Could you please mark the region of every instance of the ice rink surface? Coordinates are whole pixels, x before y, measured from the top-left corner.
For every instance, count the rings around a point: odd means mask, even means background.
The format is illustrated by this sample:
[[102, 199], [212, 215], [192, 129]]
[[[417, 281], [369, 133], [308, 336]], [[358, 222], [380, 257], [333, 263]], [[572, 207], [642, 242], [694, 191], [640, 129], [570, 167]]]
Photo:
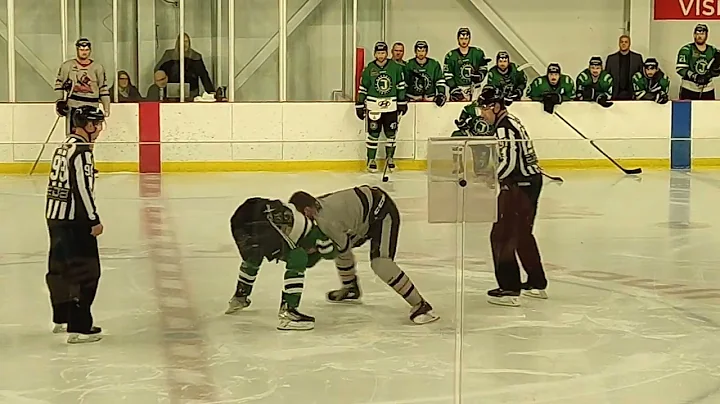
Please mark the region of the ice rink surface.
[[457, 367], [461, 372], [463, 403], [662, 404], [720, 404], [720, 235], [720, 172], [681, 173], [647, 172], [638, 181], [613, 171], [557, 172], [565, 178], [565, 184], [545, 183], [535, 230], [550, 281], [548, 301], [522, 299], [522, 308], [493, 307], [485, 302], [485, 291], [495, 286], [489, 256], [488, 225], [465, 226], [465, 281], [462, 364], [455, 363], [456, 305], [457, 225], [428, 225], [426, 179], [423, 173], [397, 173], [387, 187], [403, 214], [398, 261], [443, 319], [424, 327], [408, 323], [409, 306], [370, 272], [366, 246], [357, 252], [365, 304], [348, 306], [326, 304], [323, 293], [339, 285], [332, 262], [323, 262], [308, 272], [301, 310], [318, 318], [314, 332], [279, 332], [276, 327], [283, 269], [275, 263], [262, 265], [249, 310], [233, 316], [222, 315], [235, 286], [239, 259], [229, 231], [229, 217], [242, 200], [253, 195], [286, 199], [295, 190], [323, 193], [364, 183], [379, 184], [379, 175], [302, 173], [163, 174], [160, 197], [141, 197], [141, 181], [149, 188], [158, 182], [149, 176], [100, 174], [96, 191], [105, 233], [100, 239], [104, 273], [93, 313], [107, 335], [97, 344], [67, 346], [65, 337], [49, 333], [49, 301], [45, 285], [47, 237], [43, 216], [44, 177], [0, 177], [0, 403], [153, 403], [374, 404], [453, 403]]

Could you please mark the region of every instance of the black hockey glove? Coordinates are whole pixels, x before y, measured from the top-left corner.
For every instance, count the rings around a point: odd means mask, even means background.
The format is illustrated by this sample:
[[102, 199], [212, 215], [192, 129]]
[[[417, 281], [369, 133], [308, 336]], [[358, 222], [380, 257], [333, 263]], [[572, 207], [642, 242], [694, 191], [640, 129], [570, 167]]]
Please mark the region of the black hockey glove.
[[400, 115], [404, 115], [406, 114], [408, 110], [408, 106], [407, 103], [398, 103], [397, 106], [397, 110]]
[[596, 102], [600, 105], [605, 108], [610, 108], [613, 104], [613, 102], [609, 101], [609, 96], [606, 94], [600, 94], [597, 98]]
[[458, 87], [456, 87], [450, 91], [450, 99], [453, 101], [460, 101], [464, 100], [464, 95], [462, 89]]
[[580, 96], [579, 100], [590, 101], [594, 101], [595, 99], [595, 91], [593, 87], [584, 87], [579, 94]]
[[364, 120], [366, 117], [366, 112], [365, 105], [362, 103], [357, 103], [355, 106], [355, 110], [357, 118], [360, 120]]
[[485, 78], [486, 72], [483, 70], [477, 70], [479, 71], [474, 71], [470, 76], [471, 82], [474, 84], [478, 84], [482, 83], [483, 79]]
[[695, 78], [695, 83], [700, 86], [705, 86], [709, 84], [711, 80], [710, 76], [706, 74], [701, 74], [703, 75], [696, 75]]
[[469, 127], [470, 120], [469, 119], [465, 120], [460, 119], [456, 119], [454, 122], [457, 128], [461, 131], [465, 131], [470, 128]]
[[669, 100], [668, 95], [665, 93], [660, 93], [658, 94], [657, 95], [656, 102], [662, 105], [662, 104], [666, 104]]
[[544, 111], [550, 114], [554, 113], [554, 106], [562, 104], [562, 100], [561, 95], [553, 92], [551, 92], [544, 95], [543, 100], [543, 106]]
[[435, 104], [439, 107], [442, 107], [446, 102], [446, 98], [445, 94], [441, 93], [435, 95], [434, 100]]
[[70, 111], [67, 100], [58, 100], [55, 105], [57, 114], [62, 117], [67, 117]]
[[520, 89], [514, 89], [514, 90], [510, 92], [509, 97], [514, 101], [520, 101], [523, 95], [523, 91]]

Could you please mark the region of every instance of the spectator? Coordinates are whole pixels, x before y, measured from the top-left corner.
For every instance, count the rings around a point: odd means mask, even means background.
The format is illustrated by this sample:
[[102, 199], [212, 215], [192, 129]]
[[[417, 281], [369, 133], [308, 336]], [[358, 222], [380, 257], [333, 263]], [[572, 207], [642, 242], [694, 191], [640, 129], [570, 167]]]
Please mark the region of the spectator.
[[532, 81], [527, 91], [528, 97], [534, 101], [542, 102], [544, 111], [550, 114], [554, 113], [555, 106], [559, 105], [563, 102], [571, 100], [575, 93], [573, 82], [570, 76], [562, 74], [561, 68], [558, 63], [550, 63], [547, 68], [547, 72], [545, 76], [541, 76]]
[[575, 100], [582, 101], [594, 101], [606, 108], [611, 106], [612, 102], [609, 101], [612, 95], [613, 83], [613, 79], [610, 74], [603, 70], [602, 59], [598, 56], [593, 56], [589, 62], [589, 67], [581, 72], [576, 79], [576, 85]]
[[404, 44], [400, 42], [397, 42], [393, 44], [392, 51], [392, 60], [397, 63], [403, 66], [405, 66], [406, 63], [403, 58], [404, 58]]
[[633, 87], [636, 100], [649, 100], [654, 101], [660, 104], [664, 104], [668, 102], [668, 98], [669, 80], [662, 70], [659, 69], [658, 61], [654, 58], [649, 58], [644, 61], [643, 72], [636, 73], [633, 77]]
[[[189, 99], [192, 99], [200, 94], [199, 87], [199, 81], [201, 81], [206, 93], [214, 93], [215, 88], [210, 78], [201, 54], [191, 48], [191, 41], [188, 34], [184, 34], [184, 57], [185, 83], [189, 83], [190, 89]], [[178, 36], [175, 49], [170, 49], [166, 50], [156, 67], [156, 71], [161, 70], [165, 72], [170, 83], [180, 83], [180, 37]]]
[[155, 72], [154, 77], [154, 84], [149, 86], [146, 95], [146, 101], [163, 101], [167, 99], [166, 91], [166, 87], [168, 82], [168, 78], [165, 72], [161, 70]]
[[613, 54], [607, 56], [605, 64], [606, 70], [613, 79], [612, 100], [633, 100], [633, 95], [632, 78], [635, 73], [641, 72], [643, 64], [643, 58], [641, 54], [634, 52], [630, 50], [631, 41], [629, 35], [622, 35], [619, 39], [619, 51]]
[[706, 24], [697, 24], [694, 30], [694, 42], [683, 46], [679, 51], [677, 56], [676, 69], [677, 73], [681, 76], [682, 80], [680, 87], [679, 98], [685, 100], [715, 100], [715, 94], [712, 79], [719, 76], [717, 65], [718, 52], [715, 47], [706, 43], [708, 34], [708, 28]]
[[138, 102], [144, 99], [136, 87], [132, 83], [129, 74], [123, 70], [119, 70], [117, 78], [118, 90], [118, 96], [119, 100], [115, 98], [115, 84], [110, 89], [110, 95], [114, 102], [118, 102], [122, 103], [129, 102]]

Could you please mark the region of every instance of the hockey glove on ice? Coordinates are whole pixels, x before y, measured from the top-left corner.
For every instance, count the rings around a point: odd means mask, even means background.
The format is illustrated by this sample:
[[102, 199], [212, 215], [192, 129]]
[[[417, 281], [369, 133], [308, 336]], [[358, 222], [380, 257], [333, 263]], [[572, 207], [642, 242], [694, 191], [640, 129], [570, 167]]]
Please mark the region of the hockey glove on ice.
[[397, 110], [400, 115], [404, 115], [406, 114], [408, 110], [408, 106], [407, 103], [400, 103], [398, 102], [397, 106]]
[[434, 100], [435, 104], [439, 107], [442, 107], [446, 102], [446, 98], [445, 94], [440, 93], [435, 95]]
[[62, 117], [67, 117], [70, 111], [67, 100], [58, 100], [55, 105], [57, 114]]
[[365, 106], [363, 103], [359, 103], [355, 105], [355, 109], [356, 115], [359, 120], [364, 120], [366, 117], [366, 111]]
[[465, 99], [462, 89], [458, 87], [455, 88], [450, 91], [450, 97], [452, 101], [461, 101]]
[[609, 98], [607, 94], [600, 94], [597, 98], [596, 102], [600, 105], [605, 108], [610, 108], [613, 104], [613, 102], [609, 101]]

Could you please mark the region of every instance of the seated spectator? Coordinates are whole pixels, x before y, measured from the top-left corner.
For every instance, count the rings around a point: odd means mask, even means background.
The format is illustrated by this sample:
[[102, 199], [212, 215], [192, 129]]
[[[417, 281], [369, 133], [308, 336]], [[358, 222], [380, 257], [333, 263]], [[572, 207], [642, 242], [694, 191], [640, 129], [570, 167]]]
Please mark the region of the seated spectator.
[[[185, 74], [184, 81], [190, 85], [190, 93], [188, 97], [192, 99], [200, 94], [199, 87], [199, 81], [201, 81], [206, 93], [214, 93], [215, 88], [210, 78], [201, 54], [192, 49], [190, 37], [184, 33], [184, 65]], [[175, 49], [170, 49], [166, 50], [156, 67], [156, 71], [161, 70], [165, 72], [170, 83], [180, 83], [180, 37], [177, 38]]]
[[603, 70], [602, 60], [599, 56], [595, 56], [590, 59], [588, 68], [584, 70], [577, 76], [576, 83], [576, 87], [575, 100], [582, 101], [594, 101], [604, 107], [610, 107], [613, 103], [609, 101], [612, 95], [613, 83], [613, 79], [611, 75]]
[[392, 60], [395, 62], [401, 64], [399, 65], [405, 66], [406, 63], [403, 58], [404, 58], [404, 44], [401, 42], [396, 42], [393, 44], [392, 51]]
[[547, 72], [545, 76], [541, 76], [532, 81], [527, 92], [527, 96], [534, 101], [538, 101], [543, 103], [544, 111], [551, 114], [554, 113], [554, 107], [566, 101], [570, 101], [575, 93], [573, 82], [569, 75], [562, 74], [561, 68], [558, 63], [550, 63], [547, 68]]
[[668, 102], [668, 92], [670, 84], [669, 79], [659, 67], [658, 61], [654, 58], [649, 58], [644, 61], [643, 71], [636, 73], [633, 77], [633, 83], [634, 95], [636, 100], [649, 100], [654, 101], [660, 104], [664, 104]]
[[146, 101], [163, 101], [167, 99], [166, 90], [167, 85], [168, 81], [168, 77], [164, 71], [160, 70], [155, 72], [154, 77], [154, 84], [150, 85], [147, 90], [146, 97]]
[[138, 102], [143, 100], [143, 98], [136, 87], [132, 83], [129, 74], [123, 70], [119, 70], [117, 79], [118, 91], [118, 96], [119, 100], [115, 99], [115, 84], [110, 89], [110, 95], [113, 101], [122, 103], [127, 102]]
[[606, 57], [605, 70], [613, 77], [613, 83], [612, 100], [633, 100], [632, 78], [634, 74], [642, 70], [643, 62], [643, 58], [641, 54], [634, 52], [630, 50], [630, 37], [626, 35], [622, 35], [619, 39], [619, 51]]
[[711, 45], [707, 44], [708, 28], [707, 24], [697, 24], [693, 33], [694, 41], [682, 47], [678, 52], [676, 66], [676, 70], [682, 79], [680, 87], [679, 99], [684, 100], [715, 100], [715, 95], [714, 86], [712, 80], [720, 75], [718, 64], [719, 58], [718, 49]]

